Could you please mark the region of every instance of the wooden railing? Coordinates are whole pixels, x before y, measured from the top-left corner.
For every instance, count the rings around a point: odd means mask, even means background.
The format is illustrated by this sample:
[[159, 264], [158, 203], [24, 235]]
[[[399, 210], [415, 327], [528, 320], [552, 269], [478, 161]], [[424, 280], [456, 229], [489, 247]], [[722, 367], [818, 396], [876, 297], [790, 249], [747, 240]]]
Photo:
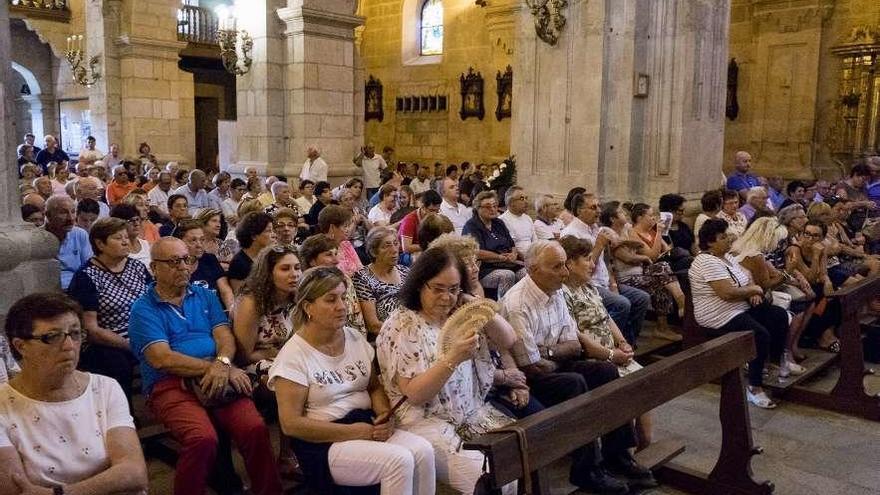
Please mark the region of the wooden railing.
[[10, 13], [14, 16], [33, 18], [39, 18], [56, 21], [65, 22], [69, 22], [71, 15], [67, 4], [67, 0], [7, 0], [10, 9]]
[[217, 45], [218, 21], [216, 15], [211, 10], [189, 5], [183, 5], [178, 12], [178, 40], [194, 43]]

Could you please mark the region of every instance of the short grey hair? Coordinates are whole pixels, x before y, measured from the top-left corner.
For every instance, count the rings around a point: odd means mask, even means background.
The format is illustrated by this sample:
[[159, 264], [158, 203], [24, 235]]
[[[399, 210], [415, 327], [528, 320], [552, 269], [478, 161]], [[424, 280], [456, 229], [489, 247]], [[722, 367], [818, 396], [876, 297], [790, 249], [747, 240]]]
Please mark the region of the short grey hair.
[[207, 178], [205, 172], [199, 169], [193, 169], [189, 174], [189, 180], [191, 181], [195, 178], [199, 178], [203, 179]]
[[755, 186], [748, 189], [746, 195], [746, 200], [747, 202], [754, 198], [754, 197], [760, 193], [767, 194], [767, 189], [763, 186]]
[[271, 192], [274, 198], [278, 193], [282, 188], [287, 187], [289, 188], [289, 184], [285, 182], [279, 180], [277, 181], [272, 183], [270, 187]]
[[369, 255], [374, 258], [380, 243], [387, 237], [397, 237], [398, 231], [392, 227], [386, 226], [378, 226], [372, 228], [368, 233], [365, 240], [365, 246]]
[[549, 240], [540, 239], [532, 242], [526, 254], [526, 260], [525, 258], [526, 267], [530, 269], [536, 264], [538, 258], [543, 251], [553, 248], [561, 248], [558, 242]]
[[540, 212], [547, 204], [549, 202], [555, 199], [553, 195], [547, 194], [541, 194], [536, 197], [535, 202], [535, 208], [536, 212]]
[[504, 198], [505, 203], [508, 207], [515, 194], [519, 192], [524, 191], [523, 187], [516, 185], [514, 185], [509, 187], [505, 193]]

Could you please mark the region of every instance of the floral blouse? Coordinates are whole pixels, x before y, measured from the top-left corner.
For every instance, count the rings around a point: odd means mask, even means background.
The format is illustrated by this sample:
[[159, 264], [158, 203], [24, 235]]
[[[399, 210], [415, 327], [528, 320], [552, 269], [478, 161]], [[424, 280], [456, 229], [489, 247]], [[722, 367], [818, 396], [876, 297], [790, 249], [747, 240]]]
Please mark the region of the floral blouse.
[[[436, 396], [419, 407], [403, 406], [396, 412], [403, 427], [427, 418], [437, 418], [454, 425], [459, 436], [464, 439], [508, 423], [512, 420], [486, 402], [486, 397], [492, 385], [495, 368], [490, 355], [489, 346], [486, 337], [481, 337], [478, 353], [475, 358], [458, 365], [455, 370]], [[419, 314], [406, 308], [400, 308], [384, 323], [376, 341], [377, 355], [384, 387], [392, 404], [396, 403], [403, 395], [397, 383], [398, 378], [411, 378], [428, 370], [439, 358], [438, 339], [440, 328], [428, 322]]]
[[20, 371], [20, 367], [12, 355], [10, 347], [6, 337], [3, 333], [0, 333], [0, 384], [7, 382], [11, 378]]
[[[563, 283], [563, 294], [570, 313], [577, 324], [579, 331], [590, 334], [604, 347], [610, 350], [616, 347], [610, 325], [611, 318], [603, 304], [601, 296], [596, 288], [591, 285], [586, 284], [578, 288], [573, 288]], [[643, 367], [633, 360], [625, 366], [617, 366], [621, 377]]]
[[275, 309], [270, 313], [261, 317], [258, 324], [258, 333], [255, 345], [255, 350], [262, 350], [274, 348], [279, 350], [287, 341], [294, 332], [291, 317], [295, 305], [291, 303]]

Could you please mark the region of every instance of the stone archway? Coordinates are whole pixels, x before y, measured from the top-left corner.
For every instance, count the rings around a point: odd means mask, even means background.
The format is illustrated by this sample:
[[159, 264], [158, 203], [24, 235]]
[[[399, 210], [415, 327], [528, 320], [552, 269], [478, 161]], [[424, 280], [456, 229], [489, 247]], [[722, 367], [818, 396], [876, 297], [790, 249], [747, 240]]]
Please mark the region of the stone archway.
[[43, 103], [40, 97], [42, 93], [42, 89], [37, 79], [31, 70], [13, 61], [11, 64], [12, 68], [22, 77], [30, 90], [30, 94], [20, 96], [24, 101], [28, 103], [30, 110], [31, 123], [30, 132], [39, 138], [44, 135], [43, 108]]

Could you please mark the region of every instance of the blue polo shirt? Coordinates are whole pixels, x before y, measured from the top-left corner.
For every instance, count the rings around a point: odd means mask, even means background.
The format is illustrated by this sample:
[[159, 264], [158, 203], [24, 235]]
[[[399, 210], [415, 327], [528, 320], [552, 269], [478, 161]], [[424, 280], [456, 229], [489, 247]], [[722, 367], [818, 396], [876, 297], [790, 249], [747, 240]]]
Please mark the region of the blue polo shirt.
[[82, 228], [74, 226], [70, 232], [66, 235], [64, 240], [60, 246], [57, 258], [61, 266], [61, 284], [62, 290], [66, 290], [70, 284], [74, 274], [81, 267], [94, 255], [89, 240], [89, 234]]
[[151, 283], [146, 293], [132, 304], [129, 330], [130, 345], [140, 362], [142, 375], [143, 389], [147, 395], [157, 382], [169, 376], [157, 370], [150, 365], [144, 355], [144, 351], [151, 345], [162, 342], [167, 343], [173, 351], [199, 359], [213, 359], [216, 355], [216, 344], [212, 334], [215, 327], [229, 324], [217, 295], [208, 289], [192, 285], [188, 286], [181, 307], [160, 300], [155, 290], [155, 283]]
[[747, 173], [734, 172], [731, 176], [728, 177], [726, 185], [727, 189], [738, 191], [761, 185], [758, 179], [755, 175]]

